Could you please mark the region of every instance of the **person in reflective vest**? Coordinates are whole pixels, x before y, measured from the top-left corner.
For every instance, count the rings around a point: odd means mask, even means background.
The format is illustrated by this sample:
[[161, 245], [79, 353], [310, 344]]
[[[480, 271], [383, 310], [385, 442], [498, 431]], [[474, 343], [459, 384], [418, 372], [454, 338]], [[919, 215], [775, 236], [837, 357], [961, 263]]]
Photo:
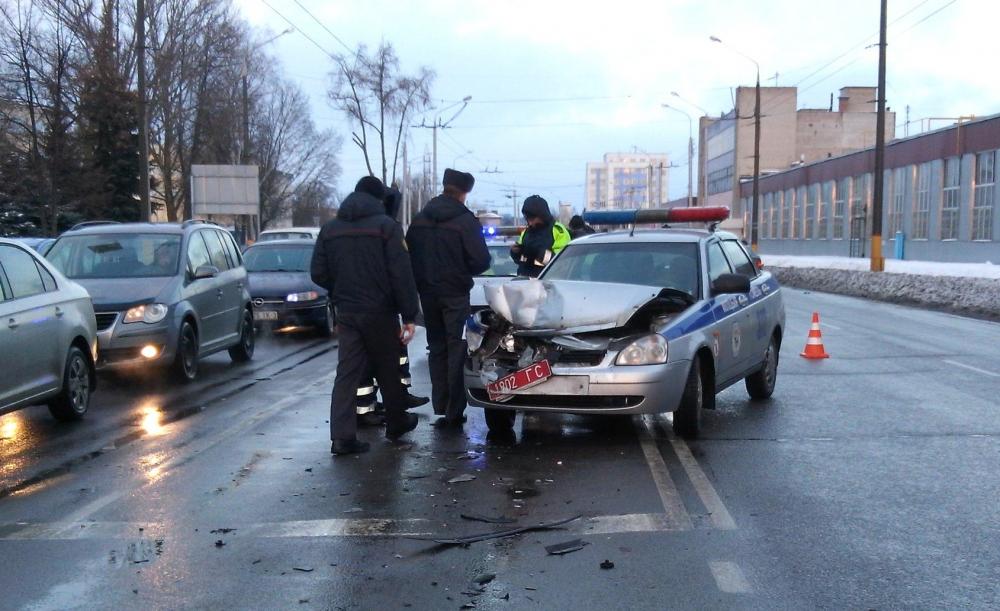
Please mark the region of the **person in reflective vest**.
[[518, 274], [522, 276], [537, 277], [546, 264], [570, 242], [571, 234], [563, 224], [555, 220], [545, 199], [537, 195], [532, 195], [524, 200], [522, 210], [527, 226], [510, 250], [511, 257], [518, 266]]

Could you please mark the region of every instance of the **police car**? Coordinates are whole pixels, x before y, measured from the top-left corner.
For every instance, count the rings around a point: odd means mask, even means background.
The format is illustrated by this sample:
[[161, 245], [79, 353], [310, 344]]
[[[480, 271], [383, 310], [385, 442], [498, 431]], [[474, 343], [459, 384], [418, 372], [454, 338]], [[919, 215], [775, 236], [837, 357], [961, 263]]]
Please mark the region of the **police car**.
[[[517, 410], [585, 414], [633, 414], [673, 412], [673, 428], [680, 436], [693, 437], [700, 432], [703, 409], [713, 409], [716, 393], [743, 380], [751, 399], [767, 400], [774, 391], [785, 316], [780, 286], [770, 273], [759, 269], [736, 235], [713, 228], [728, 216], [728, 208], [691, 208], [687, 209], [591, 212], [584, 217], [591, 225], [632, 225], [632, 230], [590, 235], [573, 241], [551, 262], [538, 279], [519, 278], [483, 287], [488, 307], [474, 313], [465, 328], [469, 351], [465, 374], [470, 404], [484, 407], [490, 431], [510, 432]], [[709, 229], [680, 229], [634, 230], [635, 224], [709, 222]]]

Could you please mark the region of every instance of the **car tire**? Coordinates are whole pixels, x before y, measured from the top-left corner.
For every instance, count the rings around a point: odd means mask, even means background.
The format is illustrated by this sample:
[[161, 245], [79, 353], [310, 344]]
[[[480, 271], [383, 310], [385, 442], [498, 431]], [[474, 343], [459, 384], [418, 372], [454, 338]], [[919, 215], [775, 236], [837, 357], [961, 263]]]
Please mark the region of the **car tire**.
[[49, 403], [49, 409], [52, 416], [57, 420], [65, 422], [81, 420], [88, 410], [94, 384], [93, 375], [89, 358], [78, 346], [71, 346], [68, 352], [63, 375], [62, 387], [58, 396]]
[[198, 359], [198, 342], [197, 333], [193, 325], [186, 320], [182, 324], [178, 334], [177, 351], [171, 370], [172, 377], [177, 381], [186, 383], [194, 381], [197, 377], [199, 368]]
[[255, 349], [255, 337], [253, 316], [251, 310], [244, 310], [243, 318], [240, 328], [240, 333], [239, 342], [228, 350], [231, 360], [236, 363], [242, 363], [249, 362], [253, 357]]
[[514, 428], [516, 417], [516, 411], [503, 409], [491, 408], [485, 408], [484, 413], [488, 431], [492, 434], [510, 434]]
[[332, 303], [327, 303], [326, 312], [324, 321], [319, 328], [320, 335], [323, 337], [330, 338], [334, 336], [336, 332], [336, 320], [334, 308]]
[[779, 349], [776, 338], [772, 336], [764, 355], [764, 361], [761, 369], [745, 378], [745, 385], [750, 398], [757, 401], [763, 401], [771, 398], [775, 388], [778, 362], [779, 358]]
[[673, 429], [676, 434], [685, 438], [695, 438], [700, 434], [702, 423], [702, 413], [704, 409], [704, 397], [713, 389], [706, 389], [701, 371], [702, 371], [701, 358], [695, 358], [692, 362], [678, 409], [673, 414]]

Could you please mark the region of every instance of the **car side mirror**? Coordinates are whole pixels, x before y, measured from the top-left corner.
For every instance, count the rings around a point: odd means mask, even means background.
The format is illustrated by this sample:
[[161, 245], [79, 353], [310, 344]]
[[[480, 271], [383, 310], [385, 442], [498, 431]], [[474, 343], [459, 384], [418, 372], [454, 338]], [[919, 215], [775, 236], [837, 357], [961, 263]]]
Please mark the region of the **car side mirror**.
[[750, 279], [745, 275], [728, 273], [720, 275], [712, 284], [711, 289], [712, 295], [729, 294], [741, 294], [749, 293], [751, 286]]
[[205, 265], [197, 268], [193, 275], [192, 280], [197, 280], [214, 278], [219, 274], [219, 270], [217, 267], [210, 265]]

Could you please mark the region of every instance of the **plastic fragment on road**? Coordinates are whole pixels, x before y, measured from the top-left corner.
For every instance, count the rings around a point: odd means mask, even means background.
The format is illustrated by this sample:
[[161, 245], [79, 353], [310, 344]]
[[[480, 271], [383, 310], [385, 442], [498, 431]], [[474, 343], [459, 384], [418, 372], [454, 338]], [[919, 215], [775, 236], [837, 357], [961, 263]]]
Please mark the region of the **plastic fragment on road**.
[[517, 520], [513, 518], [509, 518], [505, 516], [498, 516], [494, 517], [470, 513], [468, 514], [460, 514], [460, 517], [465, 520], [476, 521], [494, 524], [511, 524], [516, 523]]
[[496, 574], [490, 573], [486, 573], [478, 576], [474, 579], [474, 582], [479, 585], [483, 585], [487, 584], [491, 582], [496, 578]]
[[600, 568], [603, 570], [609, 570], [614, 568], [615, 564], [611, 561], [606, 559], [602, 563], [601, 561]]
[[475, 480], [476, 476], [469, 474], [463, 474], [452, 478], [446, 482], [450, 484], [466, 482]]
[[585, 547], [588, 543], [580, 539], [576, 539], [551, 545], [545, 547], [546, 552], [550, 555], [561, 555], [581, 550]]
[[570, 518], [556, 521], [509, 529], [488, 533], [484, 533], [455, 538], [440, 537], [434, 536], [408, 536], [404, 538], [415, 540], [429, 541], [443, 545], [462, 545], [494, 539], [504, 538], [528, 532], [554, 529], [579, 519], [583, 516], [577, 515]]

